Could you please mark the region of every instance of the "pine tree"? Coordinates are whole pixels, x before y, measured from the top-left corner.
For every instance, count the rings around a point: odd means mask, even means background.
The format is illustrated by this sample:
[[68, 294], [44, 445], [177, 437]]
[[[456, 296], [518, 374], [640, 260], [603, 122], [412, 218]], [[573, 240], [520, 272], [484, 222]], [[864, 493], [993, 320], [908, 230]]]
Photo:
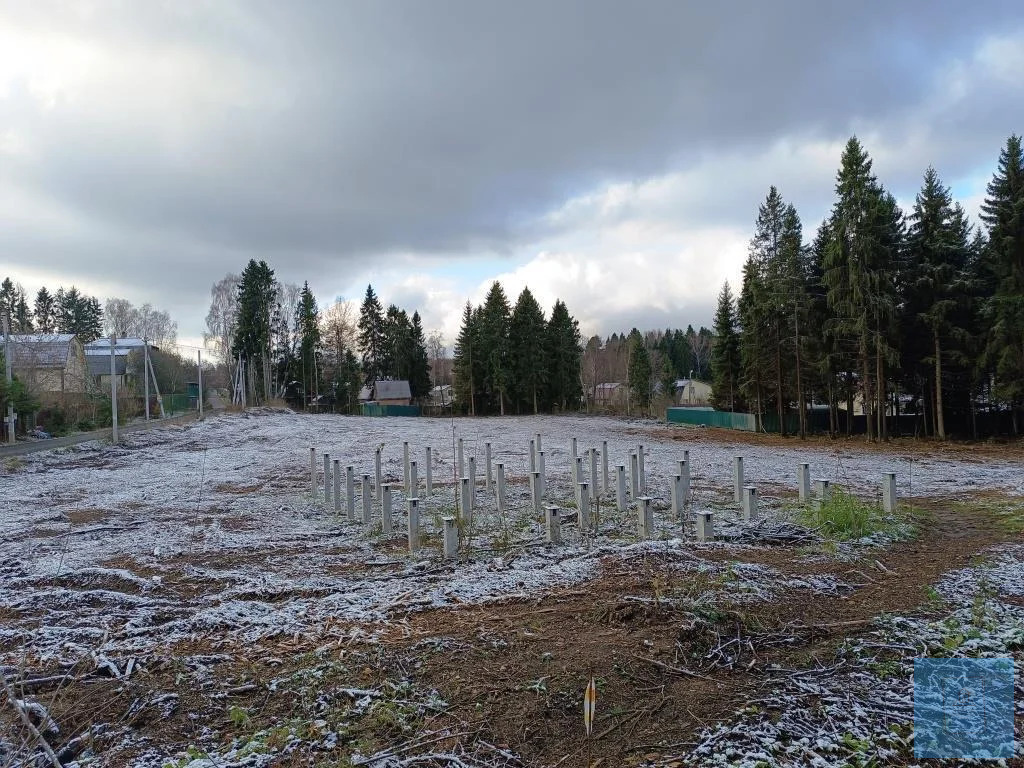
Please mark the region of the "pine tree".
[[58, 333], [76, 335], [82, 343], [87, 343], [101, 337], [103, 313], [98, 299], [81, 294], [73, 285], [67, 292], [62, 288], [58, 290], [55, 299], [55, 325]]
[[455, 345], [453, 358], [454, 396], [457, 402], [471, 415], [476, 415], [477, 361], [477, 315], [468, 300], [464, 308], [462, 324]]
[[37, 293], [34, 304], [34, 313], [35, 325], [39, 332], [45, 334], [52, 334], [55, 330], [55, 310], [56, 302], [45, 286], [42, 286]]
[[481, 310], [479, 332], [479, 351], [484, 373], [482, 383], [484, 394], [492, 411], [497, 404], [497, 409], [502, 416], [505, 412], [506, 395], [509, 379], [509, 364], [508, 360], [510, 309], [505, 293], [499, 282], [495, 281], [489, 290]]
[[725, 282], [719, 294], [713, 329], [715, 338], [712, 350], [712, 398], [714, 406], [720, 410], [736, 411], [736, 397], [738, 392], [741, 367], [739, 338], [736, 306], [728, 282]]
[[518, 297], [509, 322], [509, 341], [508, 345], [510, 378], [510, 388], [518, 412], [523, 405], [535, 414], [539, 413], [548, 377], [547, 349], [545, 343], [546, 325], [543, 310], [528, 288], [524, 288]]
[[409, 381], [413, 358], [412, 331], [410, 320], [405, 311], [392, 304], [388, 308], [384, 316], [382, 355], [380, 366], [385, 378]]
[[988, 245], [986, 258], [995, 283], [995, 293], [984, 308], [992, 326], [984, 358], [995, 375], [997, 396], [1012, 405], [1014, 432], [1020, 432], [1020, 409], [1024, 401], [1024, 156], [1019, 135], [1011, 135], [1000, 155], [997, 170], [987, 188], [986, 197], [981, 207], [981, 218], [988, 230]]
[[431, 369], [427, 352], [425, 336], [420, 315], [417, 310], [413, 315], [410, 335], [411, 345], [411, 355], [409, 377], [410, 389], [412, 397], [417, 400], [425, 397], [430, 393], [431, 383]]
[[10, 322], [13, 330], [14, 320], [14, 312], [18, 294], [16, 286], [10, 278], [5, 277], [0, 286], [0, 320], [5, 318]]
[[546, 356], [549, 363], [547, 401], [550, 405], [563, 410], [578, 409], [582, 398], [581, 369], [582, 352], [581, 347], [581, 338], [577, 321], [570, 315], [564, 302], [556, 300], [546, 331]]
[[371, 285], [368, 286], [361, 308], [358, 326], [358, 345], [362, 354], [362, 366], [364, 383], [371, 387], [376, 380], [385, 378], [385, 334], [383, 309]]

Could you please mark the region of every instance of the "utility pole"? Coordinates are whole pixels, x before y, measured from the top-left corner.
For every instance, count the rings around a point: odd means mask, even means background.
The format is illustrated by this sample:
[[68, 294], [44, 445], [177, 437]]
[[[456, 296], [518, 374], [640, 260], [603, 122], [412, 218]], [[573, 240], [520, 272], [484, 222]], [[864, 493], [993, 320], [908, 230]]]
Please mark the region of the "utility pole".
[[145, 414], [146, 422], [150, 420], [149, 384], [149, 362], [148, 339], [144, 338], [144, 385], [145, 407]]
[[4, 317], [5, 351], [5, 357], [6, 379], [8, 387], [8, 405], [7, 409], [8, 441], [11, 445], [15, 443], [15, 418], [14, 413], [12, 384], [13, 380], [12, 369], [12, 361], [10, 345], [10, 325], [8, 317]]
[[202, 371], [201, 350], [197, 350], [198, 366], [198, 405], [199, 419], [203, 420], [203, 396]]
[[113, 444], [117, 444], [119, 440], [118, 431], [117, 392], [116, 373], [116, 362], [115, 351], [116, 337], [112, 334], [110, 338], [110, 368], [111, 390], [112, 428], [112, 435], [111, 440]]

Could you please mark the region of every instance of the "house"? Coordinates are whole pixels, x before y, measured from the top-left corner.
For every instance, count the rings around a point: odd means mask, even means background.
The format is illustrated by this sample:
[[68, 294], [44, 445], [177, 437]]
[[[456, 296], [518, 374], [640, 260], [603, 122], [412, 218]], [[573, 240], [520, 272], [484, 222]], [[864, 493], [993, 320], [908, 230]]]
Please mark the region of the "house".
[[405, 380], [378, 380], [371, 386], [364, 386], [360, 392], [359, 397], [360, 403], [384, 405], [396, 405], [407, 406], [411, 404], [412, 397], [409, 382]]
[[710, 403], [712, 393], [712, 389], [710, 385], [701, 381], [687, 378], [676, 380], [673, 386], [675, 393], [675, 398], [678, 405], [706, 405]]
[[[147, 343], [144, 339], [130, 338], [117, 338], [114, 343], [113, 352], [118, 388], [124, 388], [132, 378], [141, 378], [144, 374], [144, 356]], [[107, 338], [99, 338], [83, 346], [87, 361], [89, 376], [94, 384], [102, 390], [110, 390], [110, 374], [111, 340]], [[158, 351], [157, 347], [148, 344], [150, 351]]]
[[37, 397], [46, 405], [61, 403], [66, 394], [80, 395], [86, 393], [88, 386], [88, 371], [83, 346], [73, 334], [12, 334], [9, 338], [9, 343], [12, 371], [33, 395]]
[[628, 389], [626, 385], [618, 382], [597, 383], [594, 390], [594, 404], [597, 406], [605, 406], [609, 407], [618, 406], [625, 406], [628, 395], [627, 396]]
[[453, 389], [451, 385], [443, 384], [432, 387], [428, 400], [427, 405], [438, 407], [447, 407], [452, 405], [453, 401]]

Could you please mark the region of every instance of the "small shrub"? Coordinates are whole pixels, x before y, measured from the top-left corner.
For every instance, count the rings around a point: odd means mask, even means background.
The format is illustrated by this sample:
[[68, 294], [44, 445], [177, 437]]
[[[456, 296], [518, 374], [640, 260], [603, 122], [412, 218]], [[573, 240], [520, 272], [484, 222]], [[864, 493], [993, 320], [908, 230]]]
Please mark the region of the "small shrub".
[[879, 506], [861, 500], [838, 487], [833, 487], [830, 498], [823, 504], [815, 502], [801, 511], [800, 516], [804, 523], [819, 530], [828, 539], [842, 541], [859, 539], [872, 534], [889, 530], [894, 522], [884, 516]]

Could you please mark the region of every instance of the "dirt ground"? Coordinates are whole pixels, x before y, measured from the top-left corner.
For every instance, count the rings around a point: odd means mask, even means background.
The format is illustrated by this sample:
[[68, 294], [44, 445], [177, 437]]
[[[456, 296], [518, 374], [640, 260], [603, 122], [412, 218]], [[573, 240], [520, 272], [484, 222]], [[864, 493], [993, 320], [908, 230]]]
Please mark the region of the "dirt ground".
[[[516, 545], [453, 567], [429, 558], [410, 564], [401, 535], [354, 540], [319, 510], [287, 506], [307, 481], [292, 463], [252, 473], [242, 460], [231, 472], [210, 480], [210, 500], [154, 504], [151, 498], [102, 501], [67, 484], [31, 499], [40, 511], [18, 535], [27, 541], [75, 542], [95, 538], [73, 567], [65, 566], [65, 551], [51, 547], [59, 575], [36, 578], [30, 560], [0, 562], [0, 578], [26, 594], [0, 603], [0, 628], [15, 627], [0, 640], [17, 698], [41, 702], [58, 730], [36, 721], [62, 763], [95, 756], [92, 766], [203, 768], [255, 766], [469, 766], [493, 768], [676, 766], [701, 732], [765, 696], [774, 671], [828, 667], [845, 641], [862, 636], [879, 616], [942, 613], [929, 591], [946, 573], [975, 564], [998, 544], [1022, 542], [1019, 496], [999, 488], [902, 498], [918, 532], [912, 539], [840, 550], [815, 537], [703, 543], [660, 536], [659, 547], [635, 546], [635, 528], [611, 529], [585, 578], [537, 586], [505, 579], [505, 594], [429, 597], [448, 581], [493, 577], [491, 570], [512, 574], [534, 544]], [[791, 449], [799, 440], [712, 430], [669, 430], [623, 425], [623, 445], [649, 439], [660, 451], [677, 440], [699, 455], [703, 445], [727, 458], [732, 445]], [[841, 441], [813, 446], [818, 452], [881, 453], [971, 463], [1024, 457], [1021, 445], [940, 446], [909, 440], [878, 448]], [[69, 666], [62, 645], [22, 649], [17, 633], [59, 631], [58, 637], [94, 632], [99, 616], [104, 635], [121, 638], [120, 654], [82, 654]], [[5, 705], [0, 708], [0, 768], [21, 765], [13, 756], [37, 741]], [[83, 454], [80, 468], [107, 471], [139, 463], [133, 453]], [[598, 688], [593, 737], [585, 738], [581, 706], [584, 688], [593, 676]], [[234, 615], [239, 605], [292, 612], [266, 632], [248, 632], [270, 613]], [[773, 488], [770, 517], [780, 515], [793, 496], [791, 484], [780, 480]], [[158, 535], [132, 546], [139, 525], [161, 526]], [[368, 609], [354, 614], [331, 610], [348, 598]], [[195, 432], [185, 432], [184, 450], [197, 463]], [[145, 631], [154, 625], [176, 628], [150, 641]], [[259, 515], [250, 512], [251, 499], [271, 497]], [[175, 534], [185, 525], [193, 532], [169, 552]], [[50, 508], [57, 497], [70, 507], [59, 514]], [[379, 762], [353, 762], [359, 756], [378, 755]], [[124, 537], [126, 544], [114, 546], [106, 535]], [[547, 548], [550, 568], [560, 555]], [[719, 504], [720, 485], [707, 496]], [[516, 465], [509, 479], [525, 475]]]

